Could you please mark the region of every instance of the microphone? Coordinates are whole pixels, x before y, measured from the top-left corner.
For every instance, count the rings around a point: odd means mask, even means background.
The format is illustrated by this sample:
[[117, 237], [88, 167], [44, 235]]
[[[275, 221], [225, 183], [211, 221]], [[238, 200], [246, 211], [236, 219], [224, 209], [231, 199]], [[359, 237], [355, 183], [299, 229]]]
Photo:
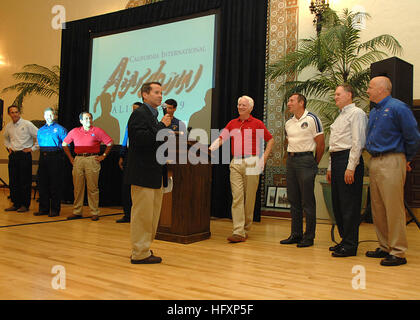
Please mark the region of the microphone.
[[167, 107], [166, 103], [164, 103], [161, 105], [162, 111], [163, 109], [163, 114], [166, 115], [167, 111], [166, 109]]

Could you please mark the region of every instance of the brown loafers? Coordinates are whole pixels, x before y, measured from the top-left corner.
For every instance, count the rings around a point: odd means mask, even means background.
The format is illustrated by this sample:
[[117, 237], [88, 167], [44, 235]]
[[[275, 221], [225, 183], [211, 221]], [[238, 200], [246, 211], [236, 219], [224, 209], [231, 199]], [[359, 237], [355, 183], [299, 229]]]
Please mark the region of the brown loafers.
[[248, 237], [244, 237], [237, 234], [233, 234], [227, 238], [228, 241], [232, 243], [245, 242], [247, 238]]
[[162, 259], [162, 258], [153, 255], [153, 254], [148, 257], [144, 259], [137, 260], [133, 259], [131, 259], [131, 264], [156, 264], [161, 263]]

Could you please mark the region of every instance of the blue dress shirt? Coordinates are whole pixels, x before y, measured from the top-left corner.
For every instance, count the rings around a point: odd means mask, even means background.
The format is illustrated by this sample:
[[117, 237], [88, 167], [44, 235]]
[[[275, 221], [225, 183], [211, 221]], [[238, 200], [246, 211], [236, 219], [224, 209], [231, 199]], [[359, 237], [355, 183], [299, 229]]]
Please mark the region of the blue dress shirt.
[[46, 124], [38, 130], [37, 135], [37, 139], [38, 143], [41, 148], [51, 148], [62, 149], [62, 144], [64, 139], [67, 135], [67, 131], [64, 127], [54, 122], [50, 125]]
[[124, 158], [127, 152], [128, 148], [128, 124], [125, 129], [124, 139], [123, 140], [120, 151], [120, 157], [122, 157]]
[[407, 161], [411, 161], [416, 154], [420, 145], [420, 134], [418, 129], [417, 122], [409, 106], [397, 99], [388, 96], [381, 101], [370, 111], [366, 143], [366, 148], [368, 152], [372, 154], [377, 153], [392, 152], [405, 154]]

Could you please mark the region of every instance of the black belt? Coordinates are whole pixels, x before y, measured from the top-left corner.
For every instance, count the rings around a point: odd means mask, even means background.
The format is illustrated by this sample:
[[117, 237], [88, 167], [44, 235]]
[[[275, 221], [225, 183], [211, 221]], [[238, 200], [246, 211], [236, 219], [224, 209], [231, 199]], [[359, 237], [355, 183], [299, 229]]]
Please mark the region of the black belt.
[[57, 147], [40, 147], [40, 152], [43, 153], [61, 153], [62, 151], [62, 149]]
[[97, 153], [83, 153], [79, 154], [76, 154], [76, 156], [88, 157], [89, 156], [96, 156], [100, 154]]
[[370, 155], [374, 158], [383, 156], [388, 154], [395, 153], [393, 150], [388, 150], [390, 151], [380, 152], [371, 152]]
[[307, 152], [288, 152], [288, 155], [291, 157], [298, 157], [308, 155], [312, 155], [313, 157], [313, 152], [309, 151]]
[[347, 150], [343, 150], [334, 152], [330, 152], [330, 154], [332, 157], [344, 155], [348, 154], [350, 151], [350, 149], [345, 149]]

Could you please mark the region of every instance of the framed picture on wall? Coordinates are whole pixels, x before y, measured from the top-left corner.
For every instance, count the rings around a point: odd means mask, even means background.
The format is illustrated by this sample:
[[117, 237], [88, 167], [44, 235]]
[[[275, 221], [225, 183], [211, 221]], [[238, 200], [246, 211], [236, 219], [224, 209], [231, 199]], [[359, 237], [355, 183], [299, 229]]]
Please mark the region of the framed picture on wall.
[[278, 208], [285, 208], [289, 209], [291, 206], [287, 198], [287, 188], [283, 187], [278, 187], [276, 188], [275, 207]]
[[276, 187], [268, 187], [267, 191], [266, 206], [267, 207], [274, 207], [276, 198]]

